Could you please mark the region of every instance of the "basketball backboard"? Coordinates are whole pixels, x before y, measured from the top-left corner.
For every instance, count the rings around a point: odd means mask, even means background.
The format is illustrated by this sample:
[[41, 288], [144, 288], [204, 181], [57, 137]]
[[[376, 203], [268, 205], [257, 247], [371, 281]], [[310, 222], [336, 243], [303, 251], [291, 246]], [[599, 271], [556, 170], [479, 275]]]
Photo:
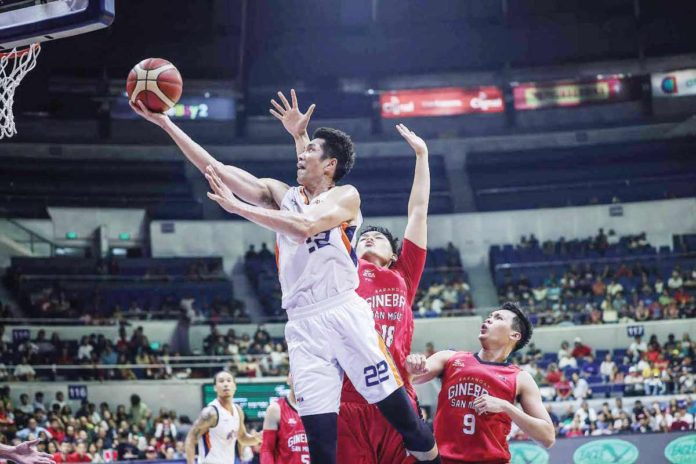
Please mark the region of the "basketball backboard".
[[35, 43], [67, 37], [93, 31], [109, 26], [113, 21], [115, 13], [115, 0], [0, 0], [0, 51]]

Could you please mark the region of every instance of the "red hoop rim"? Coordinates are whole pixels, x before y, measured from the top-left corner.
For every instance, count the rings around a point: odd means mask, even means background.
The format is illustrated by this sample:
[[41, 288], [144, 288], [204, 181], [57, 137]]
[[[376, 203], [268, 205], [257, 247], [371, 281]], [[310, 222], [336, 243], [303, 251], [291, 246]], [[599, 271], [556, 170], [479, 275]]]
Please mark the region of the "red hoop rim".
[[6, 57], [9, 59], [14, 59], [19, 58], [24, 56], [32, 50], [36, 48], [40, 48], [40, 43], [34, 43], [21, 50], [18, 50], [6, 52], [0, 52], [0, 58]]

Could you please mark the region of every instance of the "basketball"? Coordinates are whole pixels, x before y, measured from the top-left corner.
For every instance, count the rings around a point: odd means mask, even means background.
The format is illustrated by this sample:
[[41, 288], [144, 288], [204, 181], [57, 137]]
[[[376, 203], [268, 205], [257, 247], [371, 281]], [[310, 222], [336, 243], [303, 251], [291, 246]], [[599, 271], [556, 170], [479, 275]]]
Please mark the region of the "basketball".
[[172, 63], [164, 59], [158, 58], [148, 58], [135, 65], [128, 75], [126, 88], [129, 100], [133, 103], [139, 100], [150, 110], [154, 112], [165, 112], [177, 103], [182, 93], [183, 83], [180, 73]]

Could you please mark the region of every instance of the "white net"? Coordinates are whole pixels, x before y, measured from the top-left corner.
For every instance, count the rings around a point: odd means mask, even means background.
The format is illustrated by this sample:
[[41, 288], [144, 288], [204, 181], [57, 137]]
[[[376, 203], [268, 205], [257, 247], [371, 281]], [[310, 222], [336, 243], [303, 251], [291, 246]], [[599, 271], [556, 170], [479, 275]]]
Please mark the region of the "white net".
[[40, 46], [37, 44], [32, 44], [27, 49], [18, 51], [14, 48], [12, 51], [0, 54], [0, 139], [7, 137], [11, 137], [17, 133], [14, 122], [13, 107], [15, 90], [19, 85], [26, 74], [34, 68], [36, 64], [36, 59], [40, 51]]

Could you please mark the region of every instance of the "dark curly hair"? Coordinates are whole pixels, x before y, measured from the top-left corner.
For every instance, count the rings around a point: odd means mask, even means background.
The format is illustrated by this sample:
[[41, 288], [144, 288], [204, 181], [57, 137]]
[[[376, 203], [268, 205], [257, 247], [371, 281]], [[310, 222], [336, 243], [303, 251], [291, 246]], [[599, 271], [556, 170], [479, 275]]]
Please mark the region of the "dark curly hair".
[[520, 340], [516, 344], [513, 352], [518, 351], [528, 344], [532, 337], [533, 329], [531, 322], [529, 320], [518, 304], [513, 302], [506, 302], [501, 305], [501, 310], [507, 310], [513, 312], [515, 316], [512, 323], [513, 330], [520, 332], [521, 336]]
[[393, 236], [391, 232], [386, 228], [378, 226], [366, 225], [360, 232], [360, 236], [368, 232], [378, 232], [384, 235], [390, 243], [392, 250], [393, 254], [398, 254], [399, 248], [399, 239]]
[[333, 178], [334, 182], [337, 182], [350, 172], [355, 162], [355, 155], [354, 145], [349, 135], [339, 130], [331, 128], [321, 127], [314, 131], [312, 139], [319, 138], [324, 140], [322, 147], [324, 154], [324, 159], [329, 158], [333, 158], [337, 159], [336, 167]]

